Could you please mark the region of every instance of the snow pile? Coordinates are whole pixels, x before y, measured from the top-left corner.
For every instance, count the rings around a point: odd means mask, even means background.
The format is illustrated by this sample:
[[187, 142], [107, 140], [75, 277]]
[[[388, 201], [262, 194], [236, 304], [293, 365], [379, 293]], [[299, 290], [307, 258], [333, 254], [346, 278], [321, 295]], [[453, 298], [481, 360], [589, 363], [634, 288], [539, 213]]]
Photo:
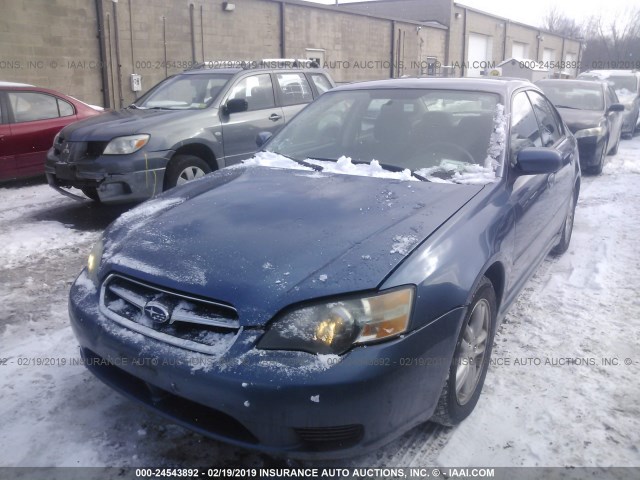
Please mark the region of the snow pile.
[[[249, 166], [261, 166], [275, 168], [298, 170], [313, 171], [313, 169], [282, 155], [266, 151], [261, 151], [256, 153], [254, 157], [243, 161], [240, 165]], [[237, 168], [235, 165], [229, 168]]]
[[390, 251], [391, 254], [397, 253], [404, 256], [410, 252], [412, 248], [418, 241], [417, 237], [410, 235], [404, 236], [398, 235], [393, 237], [393, 242], [394, 242]]
[[396, 179], [406, 181], [417, 181], [408, 168], [400, 172], [389, 171], [383, 168], [377, 160], [373, 160], [368, 164], [364, 163], [353, 164], [351, 157], [342, 156], [335, 162], [310, 159], [305, 160], [306, 163], [312, 164], [321, 167], [323, 172], [371, 177]]
[[[483, 165], [469, 163], [447, 159], [443, 159], [439, 166], [419, 169], [415, 173], [434, 183], [451, 183], [475, 185], [482, 185], [495, 182], [498, 178], [497, 171], [500, 164], [500, 159], [504, 152], [505, 148], [508, 124], [508, 118], [504, 111], [504, 105], [497, 103], [493, 119], [493, 129], [489, 141], [486, 158]], [[447, 176], [437, 175], [443, 173]]]

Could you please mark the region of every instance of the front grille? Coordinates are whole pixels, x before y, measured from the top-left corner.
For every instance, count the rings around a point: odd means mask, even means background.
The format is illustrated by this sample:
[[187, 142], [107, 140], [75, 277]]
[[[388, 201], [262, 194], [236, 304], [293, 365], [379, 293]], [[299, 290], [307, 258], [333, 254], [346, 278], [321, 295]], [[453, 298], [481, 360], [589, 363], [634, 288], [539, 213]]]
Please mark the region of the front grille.
[[97, 141], [89, 141], [86, 148], [85, 155], [86, 158], [96, 158], [101, 156], [109, 142]]
[[74, 163], [80, 161], [91, 160], [97, 158], [102, 155], [109, 142], [105, 141], [67, 142], [61, 137], [59, 139], [59, 143], [54, 144], [54, 152], [63, 162]]
[[311, 449], [324, 451], [345, 448], [355, 445], [364, 437], [364, 426], [357, 424], [340, 426], [309, 428], [294, 428], [295, 431], [307, 448]]
[[134, 331], [179, 347], [202, 353], [221, 354], [231, 346], [241, 331], [239, 324], [237, 311], [230, 305], [196, 297], [166, 289], [118, 275], [112, 274], [106, 279], [101, 288], [100, 309], [103, 314], [114, 321]]

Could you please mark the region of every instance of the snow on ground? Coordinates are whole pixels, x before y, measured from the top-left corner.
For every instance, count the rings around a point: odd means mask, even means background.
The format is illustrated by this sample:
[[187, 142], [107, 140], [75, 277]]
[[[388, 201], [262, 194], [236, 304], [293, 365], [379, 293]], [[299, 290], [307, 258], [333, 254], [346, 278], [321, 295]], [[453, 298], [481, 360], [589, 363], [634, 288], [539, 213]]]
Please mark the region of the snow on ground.
[[[324, 464], [328, 466], [593, 466], [626, 465], [640, 466], [640, 410], [637, 400], [640, 396], [640, 303], [636, 290], [640, 284], [640, 257], [636, 243], [640, 235], [640, 175], [640, 137], [621, 143], [619, 155], [610, 158], [601, 177], [584, 177], [571, 248], [562, 258], [546, 260], [511, 309], [498, 332], [491, 366], [480, 402], [471, 417], [454, 429], [425, 423], [373, 454]], [[259, 467], [275, 465], [273, 459], [207, 439], [172, 424], [110, 390], [80, 366], [77, 344], [67, 321], [67, 292], [101, 230], [125, 210], [99, 207], [65, 198], [43, 184], [19, 187], [0, 188], [0, 302], [0, 359], [9, 359], [0, 368], [0, 466], [184, 466], [205, 465]]]

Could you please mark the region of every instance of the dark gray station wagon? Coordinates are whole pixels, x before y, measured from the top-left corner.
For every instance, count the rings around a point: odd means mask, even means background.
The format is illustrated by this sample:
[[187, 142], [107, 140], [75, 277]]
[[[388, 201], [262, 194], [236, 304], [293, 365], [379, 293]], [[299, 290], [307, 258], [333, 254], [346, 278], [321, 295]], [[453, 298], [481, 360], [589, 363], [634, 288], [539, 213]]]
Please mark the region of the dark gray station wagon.
[[63, 194], [78, 197], [66, 188], [75, 187], [92, 199], [108, 203], [144, 200], [170, 188], [247, 158], [256, 151], [256, 135], [261, 132], [275, 132], [316, 97], [333, 87], [334, 83], [328, 73], [320, 69], [286, 68], [208, 68], [204, 66], [165, 79], [125, 109], [104, 114], [97, 118], [75, 123], [66, 127], [57, 135], [47, 156], [46, 173], [49, 184]]

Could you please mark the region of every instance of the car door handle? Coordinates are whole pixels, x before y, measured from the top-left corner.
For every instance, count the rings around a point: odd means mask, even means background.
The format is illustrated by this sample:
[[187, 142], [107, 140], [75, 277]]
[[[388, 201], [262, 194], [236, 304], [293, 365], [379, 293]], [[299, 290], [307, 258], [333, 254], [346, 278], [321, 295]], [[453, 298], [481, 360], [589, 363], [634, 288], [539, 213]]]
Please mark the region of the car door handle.
[[549, 174], [547, 178], [547, 184], [550, 189], [555, 183], [556, 177], [555, 173], [551, 173], [553, 174]]
[[275, 113], [274, 113], [269, 116], [269, 120], [273, 121], [277, 121], [281, 119], [282, 117], [282, 116]]

